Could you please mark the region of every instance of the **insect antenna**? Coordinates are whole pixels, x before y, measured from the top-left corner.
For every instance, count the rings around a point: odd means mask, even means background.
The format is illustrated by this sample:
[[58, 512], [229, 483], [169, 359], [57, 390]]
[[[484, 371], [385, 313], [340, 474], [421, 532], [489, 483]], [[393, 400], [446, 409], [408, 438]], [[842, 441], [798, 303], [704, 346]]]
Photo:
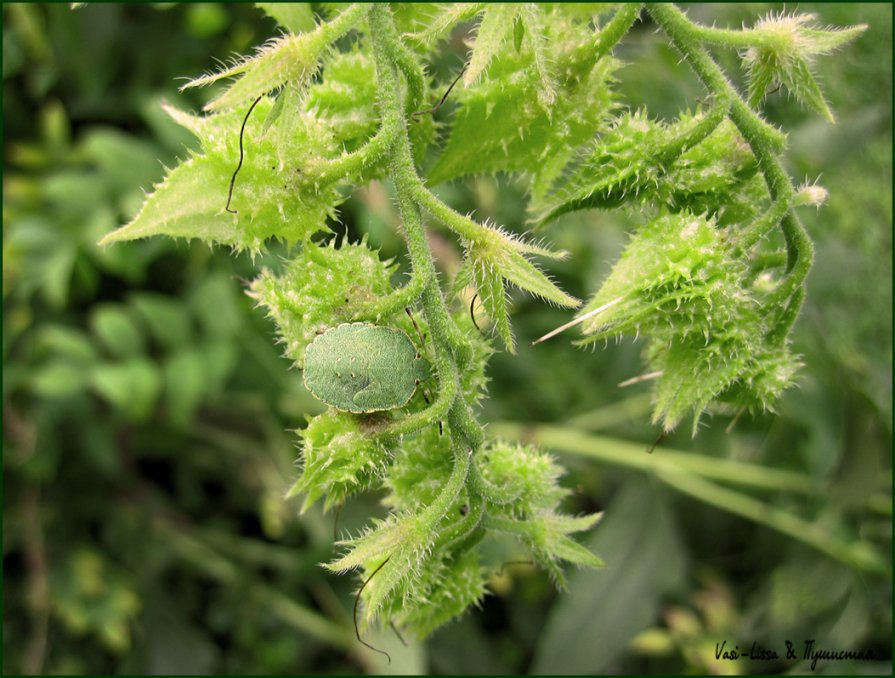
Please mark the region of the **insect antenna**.
[[418, 121], [420, 117], [426, 114], [434, 114], [445, 102], [450, 93], [464, 73], [468, 65], [466, 62], [454, 80], [447, 89], [438, 104], [428, 109], [418, 111], [411, 113], [411, 117], [414, 121]]
[[410, 319], [420, 339], [421, 344], [424, 345], [425, 343], [425, 335], [423, 335], [409, 307], [405, 307], [405, 311]]
[[238, 210], [231, 210], [230, 205], [236, 177], [242, 166], [244, 157], [243, 142], [244, 131], [250, 115], [255, 107], [263, 97], [263, 94], [257, 97], [248, 110], [241, 126], [239, 137], [239, 161], [237, 166], [232, 175], [229, 186], [227, 202], [225, 207], [225, 211], [236, 214]]
[[391, 663], [391, 658], [388, 652], [377, 648], [363, 640], [360, 635], [357, 617], [358, 615], [358, 607], [363, 590], [372, 579], [390, 560], [390, 556], [384, 560], [362, 584], [355, 597], [353, 612], [354, 627], [357, 639], [361, 644], [374, 651], [387, 657], [389, 664]]

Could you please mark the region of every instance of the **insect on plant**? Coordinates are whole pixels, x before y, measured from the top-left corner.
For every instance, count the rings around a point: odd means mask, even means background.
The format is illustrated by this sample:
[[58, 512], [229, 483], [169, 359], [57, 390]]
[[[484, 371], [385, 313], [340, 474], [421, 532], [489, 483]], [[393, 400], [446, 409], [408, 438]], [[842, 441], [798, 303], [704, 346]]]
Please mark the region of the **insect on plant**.
[[317, 399], [339, 410], [354, 413], [367, 413], [400, 408], [407, 404], [421, 382], [429, 377], [429, 364], [420, 354], [407, 334], [401, 329], [364, 323], [346, 323], [325, 331], [308, 346], [305, 353], [304, 384]]
[[[581, 305], [541, 271], [533, 258], [561, 259], [567, 254], [457, 211], [428, 188], [445, 181], [491, 172], [521, 172], [531, 181], [528, 214], [541, 228], [566, 214], [588, 209], [637, 208], [637, 229], [608, 277], [574, 319], [533, 343], [583, 323], [583, 344], [626, 334], [645, 338], [648, 374], [656, 389], [653, 419], [669, 432], [691, 415], [695, 435], [701, 415], [716, 403], [759, 411], [772, 409], [799, 369], [788, 335], [801, 309], [814, 250], [794, 208], [820, 205], [827, 192], [816, 186], [794, 187], [781, 161], [787, 138], [762, 118], [761, 103], [775, 79], [829, 120], [833, 119], [807, 64], [858, 36], [865, 28], [811, 29], [812, 15], [771, 15], [742, 32], [700, 26], [671, 4], [624, 4], [587, 9], [568, 3], [461, 3], [431, 12], [419, 5], [377, 3], [322, 9], [320, 21], [296, 26], [234, 66], [189, 81], [188, 88], [236, 77], [198, 116], [167, 106], [168, 114], [198, 137], [203, 150], [169, 172], [133, 221], [103, 239], [103, 244], [158, 235], [204, 239], [255, 253], [273, 239], [295, 246], [279, 272], [265, 270], [251, 283], [251, 295], [275, 323], [287, 357], [304, 370], [303, 384], [330, 409], [311, 418], [301, 430], [302, 471], [287, 495], [305, 494], [305, 509], [321, 499], [328, 510], [363, 492], [385, 489], [389, 516], [358, 536], [341, 542], [329, 571], [364, 575], [354, 608], [365, 624], [386, 619], [422, 639], [485, 598], [491, 564], [481, 542], [491, 533], [516, 537], [532, 561], [564, 586], [564, 564], [600, 568], [604, 562], [571, 535], [593, 528], [601, 515], [570, 516], [562, 511], [561, 467], [535, 446], [487, 436], [476, 409], [487, 388], [486, 365], [495, 348], [477, 327], [477, 302], [509, 353], [516, 353], [506, 294], [510, 284], [567, 309]], [[705, 86], [707, 100], [668, 122], [620, 105], [613, 48], [646, 12]], [[349, 191], [375, 180], [392, 183], [411, 277], [400, 287], [391, 283], [398, 267], [367, 244], [323, 240]], [[446, 91], [434, 92], [426, 68], [455, 25], [478, 20], [473, 48]], [[473, 288], [469, 310], [455, 308], [440, 281], [423, 220], [458, 236], [464, 251], [452, 286], [455, 297]], [[745, 100], [714, 60], [707, 46], [740, 50], [749, 82]], [[355, 415], [405, 408], [419, 388], [428, 406], [370, 428]], [[419, 309], [430, 342], [395, 327], [403, 308]], [[439, 137], [431, 117], [451, 96], [457, 105]], [[274, 13], [290, 25], [293, 16], [273, 2]], [[776, 284], [755, 285], [757, 273], [770, 275]], [[436, 164], [422, 163], [438, 142]], [[769, 237], [781, 229], [785, 252]], [[364, 40], [342, 40], [355, 30]], [[195, 186], [211, 187], [199, 200]], [[431, 379], [432, 399], [421, 385]]]

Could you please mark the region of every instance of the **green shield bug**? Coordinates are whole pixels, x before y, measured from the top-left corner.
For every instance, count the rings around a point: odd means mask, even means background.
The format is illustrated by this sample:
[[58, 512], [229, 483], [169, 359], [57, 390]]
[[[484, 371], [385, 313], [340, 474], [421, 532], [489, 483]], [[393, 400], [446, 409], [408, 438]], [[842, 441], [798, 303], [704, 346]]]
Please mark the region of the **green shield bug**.
[[330, 328], [314, 340], [305, 350], [303, 381], [308, 390], [319, 400], [339, 410], [355, 413], [365, 413], [400, 408], [407, 404], [421, 382], [430, 376], [428, 362], [422, 358], [408, 335], [400, 329], [363, 323], [349, 323]]

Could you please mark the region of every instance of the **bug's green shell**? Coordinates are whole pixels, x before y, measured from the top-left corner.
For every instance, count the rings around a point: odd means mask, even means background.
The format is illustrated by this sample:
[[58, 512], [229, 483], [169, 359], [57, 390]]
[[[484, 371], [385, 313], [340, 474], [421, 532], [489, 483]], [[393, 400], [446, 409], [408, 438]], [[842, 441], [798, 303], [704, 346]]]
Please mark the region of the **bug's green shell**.
[[355, 413], [365, 413], [402, 407], [410, 400], [420, 382], [428, 376], [428, 364], [419, 356], [416, 348], [406, 333], [399, 329], [362, 323], [350, 323], [331, 328], [316, 338], [305, 350], [303, 381], [310, 392], [321, 401], [339, 410]]

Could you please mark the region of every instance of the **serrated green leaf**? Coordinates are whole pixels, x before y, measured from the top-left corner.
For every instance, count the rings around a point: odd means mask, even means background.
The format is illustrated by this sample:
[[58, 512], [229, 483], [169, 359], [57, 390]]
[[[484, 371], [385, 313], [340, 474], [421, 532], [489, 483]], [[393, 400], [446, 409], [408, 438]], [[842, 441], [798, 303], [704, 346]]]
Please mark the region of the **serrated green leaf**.
[[515, 343], [510, 325], [505, 292], [502, 279], [498, 271], [492, 266], [482, 263], [473, 264], [473, 274], [478, 295], [488, 315], [491, 319], [509, 353], [515, 353]]
[[511, 3], [496, 3], [487, 5], [478, 27], [470, 58], [463, 77], [463, 82], [466, 87], [473, 85], [487, 68], [491, 61], [500, 51], [513, 29], [514, 22], [519, 10], [517, 4]]
[[252, 57], [246, 58], [229, 68], [191, 80], [182, 89], [207, 85], [223, 78], [241, 76], [220, 95], [203, 107], [208, 111], [218, 111], [230, 109], [274, 90], [290, 81], [299, 87], [310, 81], [316, 72], [320, 61], [331, 44], [352, 27], [363, 17], [368, 9], [362, 5], [352, 5], [330, 22], [318, 25], [316, 29], [307, 33], [285, 35], [270, 41]]
[[807, 62], [802, 58], [794, 58], [788, 66], [779, 75], [783, 83], [796, 99], [800, 101], [820, 114], [830, 123], [835, 122], [835, 118], [826, 101]]
[[772, 86], [778, 70], [778, 65], [771, 55], [756, 56], [747, 69], [748, 79], [747, 100], [750, 107], [757, 108], [760, 106], [768, 91]]
[[566, 516], [550, 511], [543, 511], [536, 514], [525, 516], [524, 520], [493, 519], [488, 523], [494, 529], [517, 535], [528, 545], [537, 564], [545, 568], [560, 588], [566, 588], [565, 577], [560, 562], [562, 560], [589, 567], [599, 568], [604, 566], [603, 560], [571, 539], [566, 535], [579, 531], [589, 529], [600, 520], [602, 514], [574, 517]]
[[441, 626], [478, 604], [486, 593], [486, 581], [477, 550], [470, 549], [453, 558], [433, 557], [427, 561], [425, 569], [406, 593], [393, 608], [394, 616], [400, 626], [411, 629], [418, 640], [422, 640]]
[[326, 220], [334, 215], [336, 205], [343, 199], [334, 186], [319, 189], [303, 179], [299, 168], [281, 166], [280, 160], [285, 152], [292, 158], [316, 157], [335, 152], [334, 142], [327, 127], [307, 112], [296, 117], [282, 117], [278, 124], [287, 120], [293, 123], [285, 148], [268, 135], [262, 134], [264, 116], [271, 108], [273, 101], [265, 97], [245, 126], [242, 166], [234, 184], [230, 208], [235, 214], [226, 211], [230, 181], [239, 160], [239, 133], [245, 112], [234, 112], [201, 118], [168, 108], [175, 120], [192, 130], [202, 141], [204, 153], [194, 155], [169, 172], [163, 181], [147, 199], [137, 216], [130, 223], [103, 237], [100, 245], [158, 235], [200, 239], [229, 245], [239, 249], [260, 250], [265, 240], [275, 237], [292, 242], [303, 240], [318, 231], [327, 230]]
[[337, 54], [328, 60], [321, 81], [309, 88], [304, 99], [304, 107], [327, 121], [334, 131], [336, 143], [349, 151], [355, 150], [379, 129], [380, 117], [377, 105], [377, 92], [375, 68], [372, 58], [358, 50]]
[[562, 291], [541, 271], [517, 251], [507, 251], [504, 256], [493, 258], [493, 264], [501, 276], [522, 289], [560, 306], [573, 307], [580, 305], [580, 301]]
[[390, 594], [403, 584], [418, 579], [420, 566], [436, 542], [439, 534], [438, 527], [463, 487], [469, 469], [470, 453], [456, 453], [451, 475], [443, 485], [436, 499], [423, 509], [412, 514], [392, 515], [385, 521], [379, 521], [375, 528], [360, 538], [347, 542], [351, 549], [347, 554], [326, 566], [330, 570], [340, 572], [364, 566], [369, 576], [376, 572], [376, 576], [368, 580], [363, 597], [365, 604], [364, 618], [368, 621], [374, 619]]
[[[459, 105], [444, 150], [429, 174], [429, 183], [434, 184], [463, 175], [500, 171], [529, 173], [535, 193], [543, 191], [560, 172], [577, 146], [590, 139], [608, 117], [615, 104], [609, 85], [617, 63], [610, 58], [600, 59], [595, 65], [589, 50], [593, 35], [585, 34], [582, 27], [554, 11], [544, 19], [544, 25], [551, 27], [551, 64], [531, 46], [538, 44], [527, 26], [522, 53], [504, 50], [492, 58], [487, 74], [476, 84], [453, 94]], [[555, 102], [548, 106], [552, 84], [555, 76]]]
[[815, 29], [807, 26], [817, 18], [811, 14], [771, 14], [758, 21], [750, 33], [755, 36], [755, 44], [743, 53], [743, 63], [749, 75], [748, 102], [754, 107], [763, 99], [768, 88], [774, 82], [782, 82], [796, 99], [819, 113], [830, 122], [835, 122], [834, 117], [810, 69], [810, 64], [814, 56], [829, 54], [861, 34], [868, 26], [862, 25], [841, 29]]
[[346, 243], [336, 250], [334, 241], [327, 247], [318, 247], [309, 243], [284, 268], [279, 276], [265, 270], [252, 282], [250, 295], [267, 309], [269, 317], [274, 320], [286, 354], [299, 367], [303, 366], [305, 348], [321, 333], [340, 322], [362, 319], [356, 315], [365, 305], [389, 293], [392, 289], [390, 279], [396, 267], [389, 261], [384, 261], [364, 243]]
[[455, 25], [472, 19], [486, 9], [486, 3], [450, 3], [439, 13], [429, 21], [426, 28], [418, 32], [407, 34], [407, 38], [424, 45], [432, 45], [439, 39], [446, 37]]
[[[543, 22], [543, 11], [537, 3], [526, 3], [521, 9], [520, 17], [525, 29], [523, 33], [527, 38], [531, 48], [533, 65], [539, 79], [538, 100], [547, 112], [548, 116], [552, 116], [552, 107], [555, 102], [557, 85], [550, 58], [548, 56], [549, 44]], [[517, 52], [521, 46], [521, 38], [520, 43]]]

